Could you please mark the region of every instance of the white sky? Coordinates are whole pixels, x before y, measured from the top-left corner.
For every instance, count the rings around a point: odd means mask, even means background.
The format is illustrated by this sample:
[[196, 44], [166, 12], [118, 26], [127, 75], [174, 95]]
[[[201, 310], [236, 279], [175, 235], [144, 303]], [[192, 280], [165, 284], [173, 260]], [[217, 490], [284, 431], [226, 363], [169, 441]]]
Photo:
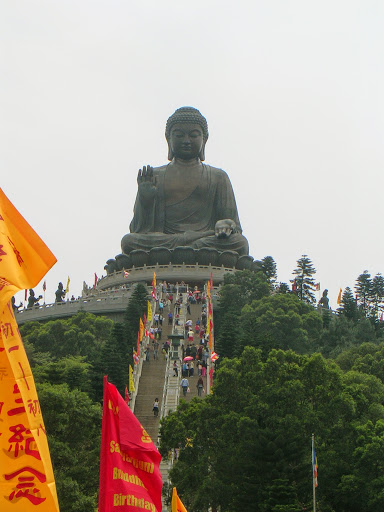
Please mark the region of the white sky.
[[271, 254], [277, 262], [279, 280], [288, 282], [300, 256], [307, 253], [317, 269], [316, 280], [329, 289], [331, 305], [335, 307], [339, 287], [354, 286], [355, 278], [367, 268], [372, 274], [384, 271], [384, 238], [381, 232], [384, 148], [384, 2], [369, 0], [300, 0], [258, 0], [240, 1], [196, 0], [191, 3], [174, 0], [2, 0], [0, 12], [0, 186], [57, 257], [58, 262], [47, 276], [46, 302], [53, 301], [57, 283], [71, 277], [70, 294], [80, 295], [83, 281], [93, 284], [94, 271], [101, 277], [106, 259], [120, 253], [120, 240], [129, 228], [137, 188], [136, 173], [143, 164], [160, 165], [167, 162], [167, 148], [164, 136], [165, 122], [175, 109], [186, 104], [199, 108], [208, 121], [210, 136], [206, 150], [206, 162], [227, 170], [234, 188], [244, 235], [249, 239], [251, 255], [257, 260]]

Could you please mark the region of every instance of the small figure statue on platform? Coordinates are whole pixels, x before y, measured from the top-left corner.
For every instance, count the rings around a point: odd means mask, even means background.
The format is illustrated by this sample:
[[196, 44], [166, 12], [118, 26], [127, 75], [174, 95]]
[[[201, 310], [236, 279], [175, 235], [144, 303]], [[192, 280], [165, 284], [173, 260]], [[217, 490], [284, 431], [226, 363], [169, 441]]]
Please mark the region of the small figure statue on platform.
[[56, 299], [55, 297], [55, 302], [64, 302], [64, 299], [66, 292], [64, 291], [63, 284], [60, 282], [59, 281], [58, 288], [55, 293]]
[[23, 304], [21, 301], [18, 307], [16, 304], [15, 298], [13, 295], [11, 301], [13, 311], [14, 313], [18, 311], [22, 306], [23, 308]]
[[329, 298], [327, 297], [328, 291], [329, 290], [325, 289], [321, 298], [318, 303], [318, 308], [321, 309], [321, 308], [325, 309], [329, 309]]
[[27, 306], [28, 308], [32, 308], [34, 305], [39, 306], [38, 301], [43, 298], [41, 294], [38, 298], [35, 297], [35, 293], [33, 289], [30, 289], [29, 292], [28, 302]]

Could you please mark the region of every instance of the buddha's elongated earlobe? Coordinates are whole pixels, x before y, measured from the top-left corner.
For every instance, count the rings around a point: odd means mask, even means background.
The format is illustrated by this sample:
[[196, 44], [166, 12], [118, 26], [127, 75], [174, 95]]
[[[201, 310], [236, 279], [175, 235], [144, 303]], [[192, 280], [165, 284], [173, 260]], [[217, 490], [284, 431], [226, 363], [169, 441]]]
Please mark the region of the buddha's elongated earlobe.
[[200, 151], [199, 156], [200, 160], [203, 161], [205, 160], [205, 146], [206, 142], [204, 142]]
[[168, 140], [168, 160], [171, 161], [173, 160], [174, 155], [170, 144]]

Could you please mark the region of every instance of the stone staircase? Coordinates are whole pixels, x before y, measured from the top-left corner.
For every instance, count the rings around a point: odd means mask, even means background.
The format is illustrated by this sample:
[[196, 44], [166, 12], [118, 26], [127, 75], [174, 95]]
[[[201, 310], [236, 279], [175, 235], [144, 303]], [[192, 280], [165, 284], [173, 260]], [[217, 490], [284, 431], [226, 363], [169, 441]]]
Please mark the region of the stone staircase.
[[[153, 346], [151, 348], [149, 361], [143, 361], [142, 369], [135, 404], [134, 413], [153, 441], [157, 446], [160, 417], [160, 412], [162, 405], [165, 381], [165, 375], [167, 366], [166, 361], [161, 349], [162, 345], [168, 338], [172, 331], [172, 326], [168, 324], [168, 317], [169, 309], [165, 308], [163, 313], [164, 319], [162, 327], [162, 337], [159, 343], [159, 356], [157, 360], [154, 359]], [[155, 417], [153, 411], [153, 403], [156, 397], [159, 399], [159, 416]]]
[[[153, 360], [153, 351], [151, 351], [151, 358], [149, 362], [144, 360], [134, 410], [135, 415], [151, 437], [155, 445], [159, 444], [159, 434], [160, 418], [168, 415], [172, 411], [176, 411], [180, 398], [188, 402], [199, 395], [196, 386], [198, 378], [196, 365], [194, 375], [188, 378], [190, 391], [186, 397], [182, 397], [182, 391], [180, 387], [182, 359], [182, 344], [169, 352], [169, 359], [166, 360], [159, 349], [159, 360]], [[170, 334], [183, 334], [186, 320], [191, 319], [195, 328], [197, 318], [201, 318], [202, 305], [190, 304], [191, 315], [187, 314], [187, 294], [183, 294], [183, 302], [179, 314], [179, 326], [168, 326], [168, 318], [169, 309], [165, 309], [163, 313], [164, 318], [162, 339], [160, 343], [160, 347]], [[160, 469], [164, 483], [169, 483], [169, 471], [173, 463], [173, 454], [167, 459], [163, 459], [160, 465]], [[155, 397], [159, 398], [160, 404], [160, 412], [159, 417], [154, 417], [152, 409]], [[175, 377], [173, 373], [173, 363], [176, 358], [178, 362], [179, 376]], [[194, 335], [194, 344], [198, 347], [200, 338], [198, 334]], [[204, 377], [204, 387], [207, 391], [207, 377]], [[182, 340], [181, 343], [187, 346], [188, 340]], [[163, 503], [163, 512], [168, 511], [167, 507]], [[173, 304], [170, 309], [175, 313]], [[202, 399], [207, 395], [203, 394]]]
[[[182, 396], [182, 392], [180, 397], [188, 402], [192, 400], [193, 398], [198, 396], [198, 393], [196, 385], [198, 380], [197, 365], [195, 364], [194, 376], [188, 377], [190, 392], [187, 393], [186, 397]], [[199, 318], [201, 322], [202, 305], [198, 304], [190, 304], [191, 315], [187, 314], [185, 307], [186, 316], [186, 320], [192, 319], [192, 326], [194, 333], [195, 331], [196, 320]], [[200, 338], [198, 334], [194, 334], [194, 343], [198, 348], [199, 344]], [[207, 375], [204, 379], [204, 387], [205, 391], [207, 390]], [[189, 341], [186, 340], [185, 339], [185, 347]], [[205, 394], [200, 398], [204, 398]]]
[[157, 361], [152, 358], [149, 362], [144, 361], [143, 364], [138, 393], [136, 398], [135, 409], [134, 411], [135, 415], [147, 432], [155, 444], [157, 444], [158, 433], [160, 417], [160, 410], [158, 417], [154, 417], [153, 408], [153, 403], [157, 397], [160, 403], [160, 408], [163, 395], [164, 381], [166, 362], [161, 352]]

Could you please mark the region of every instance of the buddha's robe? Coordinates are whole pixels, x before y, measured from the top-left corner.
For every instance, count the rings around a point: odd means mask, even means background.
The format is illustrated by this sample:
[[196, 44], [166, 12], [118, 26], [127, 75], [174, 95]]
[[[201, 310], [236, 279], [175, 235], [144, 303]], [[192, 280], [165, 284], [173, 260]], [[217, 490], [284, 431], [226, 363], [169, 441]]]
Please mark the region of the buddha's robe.
[[[165, 196], [165, 179], [168, 166], [154, 168], [153, 175], [156, 180], [156, 191], [153, 201], [145, 203], [140, 196], [140, 190], [137, 195], [134, 208], [134, 216], [130, 226], [130, 234], [125, 235], [122, 240], [122, 252], [128, 254], [133, 250], [138, 249], [149, 250], [154, 247], [164, 247], [171, 249], [181, 246], [191, 246], [197, 249], [205, 247], [215, 248], [220, 251], [233, 250], [241, 255], [248, 254], [248, 243], [242, 232], [233, 191], [229, 178], [223, 170], [203, 164], [201, 179], [193, 191], [178, 202], [166, 201]], [[232, 219], [236, 225], [236, 231], [227, 238], [219, 239], [215, 236], [215, 225], [217, 220]]]

